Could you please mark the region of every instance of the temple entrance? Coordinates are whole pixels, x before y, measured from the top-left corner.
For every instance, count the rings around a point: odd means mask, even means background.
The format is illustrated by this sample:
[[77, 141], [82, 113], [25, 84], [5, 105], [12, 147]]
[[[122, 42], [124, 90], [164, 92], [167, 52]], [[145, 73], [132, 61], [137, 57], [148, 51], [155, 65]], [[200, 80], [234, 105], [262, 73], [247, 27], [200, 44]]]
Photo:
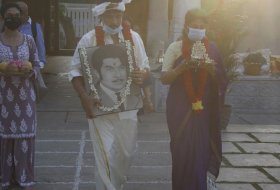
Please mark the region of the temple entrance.
[[[86, 33], [91, 30], [92, 30], [96, 22], [92, 14], [92, 8], [94, 7], [96, 0], [23, 0], [28, 4], [29, 8], [29, 13], [33, 21], [41, 23], [42, 25], [45, 37], [45, 42], [47, 53], [53, 55], [72, 55], [79, 39]], [[145, 45], [147, 37], [147, 27], [149, 11], [149, 0], [142, 0], [140, 1], [134, 1], [126, 6], [126, 15], [130, 19], [134, 29], [140, 34]], [[19, 0], [0, 0], [0, 3], [3, 4], [7, 2], [14, 2]]]
[[130, 19], [131, 19], [133, 29], [140, 34], [145, 45], [146, 43], [148, 27], [149, 11], [149, 1], [147, 0], [142, 0], [140, 1], [134, 1], [126, 6], [126, 16]]
[[[56, 27], [56, 31], [54, 31], [58, 37], [54, 42], [56, 43], [55, 46], [56, 52], [59, 54], [69, 54], [73, 53], [77, 43], [82, 36], [86, 33], [94, 28], [95, 24], [97, 24], [97, 19], [93, 17], [92, 13], [92, 9], [94, 6], [95, 0], [59, 0], [54, 2], [54, 6], [56, 11], [54, 16], [56, 21], [55, 23]], [[148, 10], [149, 6], [148, 0], [142, 0], [140, 1], [134, 1], [126, 6], [126, 15], [130, 18], [135, 30], [140, 34], [145, 44], [147, 33]]]
[[[56, 34], [48, 37], [55, 39], [50, 41], [50, 43], [56, 43], [54, 44], [50, 44], [53, 53], [61, 55], [72, 54], [78, 42], [83, 35], [94, 28], [97, 23], [97, 19], [93, 17], [92, 12], [92, 8], [94, 7], [96, 0], [57, 0], [59, 1], [50, 0], [50, 7], [54, 7], [55, 11], [49, 15], [52, 18], [54, 18], [55, 22], [54, 21], [55, 27], [49, 27], [54, 29], [51, 29], [50, 34]], [[145, 44], [147, 33], [148, 9], [148, 0], [142, 0], [140, 1], [132, 1], [132, 3], [127, 5], [126, 10], [126, 15], [130, 18], [135, 30], [140, 34]], [[52, 25], [52, 23], [49, 24]]]

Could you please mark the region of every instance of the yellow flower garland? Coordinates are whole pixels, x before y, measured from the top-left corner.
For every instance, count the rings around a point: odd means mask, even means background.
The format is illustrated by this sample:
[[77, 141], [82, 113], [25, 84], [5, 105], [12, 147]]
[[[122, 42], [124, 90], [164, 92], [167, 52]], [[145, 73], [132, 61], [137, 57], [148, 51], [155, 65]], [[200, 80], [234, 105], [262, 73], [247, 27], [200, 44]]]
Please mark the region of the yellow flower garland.
[[203, 105], [201, 100], [199, 100], [193, 103], [192, 104], [192, 109], [195, 111], [200, 111], [204, 109]]

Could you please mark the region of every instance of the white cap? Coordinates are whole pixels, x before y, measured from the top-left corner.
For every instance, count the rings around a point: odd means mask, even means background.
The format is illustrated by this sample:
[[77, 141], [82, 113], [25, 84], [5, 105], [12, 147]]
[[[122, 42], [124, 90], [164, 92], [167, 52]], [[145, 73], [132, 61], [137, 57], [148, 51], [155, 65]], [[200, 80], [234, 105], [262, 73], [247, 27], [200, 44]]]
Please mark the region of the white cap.
[[[126, 11], [125, 10], [125, 4], [129, 3], [133, 0], [122, 0], [121, 2], [117, 3], [109, 2], [105, 2], [98, 5], [93, 8], [92, 11], [94, 16], [98, 16], [102, 15], [105, 11], [110, 10], [118, 10], [122, 12]], [[113, 6], [108, 6], [111, 5]]]

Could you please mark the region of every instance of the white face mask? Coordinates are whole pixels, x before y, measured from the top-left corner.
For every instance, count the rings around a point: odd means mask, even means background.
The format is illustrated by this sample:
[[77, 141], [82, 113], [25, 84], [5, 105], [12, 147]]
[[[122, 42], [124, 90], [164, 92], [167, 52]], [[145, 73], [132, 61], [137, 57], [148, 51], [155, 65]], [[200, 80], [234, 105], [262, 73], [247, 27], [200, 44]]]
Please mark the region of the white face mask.
[[103, 24], [103, 31], [108, 34], [113, 35], [114, 35], [122, 31], [123, 27], [120, 25], [119, 27], [115, 28], [114, 29], [110, 27], [107, 25]]
[[188, 38], [192, 41], [201, 41], [206, 35], [206, 29], [200, 29], [190, 28], [189, 26], [188, 31]]

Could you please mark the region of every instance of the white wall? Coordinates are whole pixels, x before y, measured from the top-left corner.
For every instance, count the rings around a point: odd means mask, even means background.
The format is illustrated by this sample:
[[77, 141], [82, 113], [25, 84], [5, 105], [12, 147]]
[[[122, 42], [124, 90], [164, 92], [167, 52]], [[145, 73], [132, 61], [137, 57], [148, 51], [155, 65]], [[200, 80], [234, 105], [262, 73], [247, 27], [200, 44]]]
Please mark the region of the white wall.
[[168, 40], [168, 30], [169, 26], [168, 17], [168, 0], [151, 0], [149, 3], [149, 16], [148, 23], [147, 44], [147, 49], [150, 57], [155, 57], [158, 51], [161, 47], [161, 43], [162, 41], [166, 43]]

